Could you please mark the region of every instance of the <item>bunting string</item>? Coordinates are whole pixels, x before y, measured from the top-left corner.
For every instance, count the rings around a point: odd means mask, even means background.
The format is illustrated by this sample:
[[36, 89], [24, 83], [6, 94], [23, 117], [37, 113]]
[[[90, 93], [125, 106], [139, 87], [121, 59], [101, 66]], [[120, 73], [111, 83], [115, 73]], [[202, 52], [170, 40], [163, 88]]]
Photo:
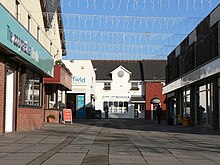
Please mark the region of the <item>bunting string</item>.
[[[147, 3], [149, 2], [150, 6], [153, 11], [155, 11], [157, 6], [160, 10], [161, 9], [164, 7], [170, 8], [170, 0], [124, 0], [125, 3], [122, 3], [122, 0], [86, 0], [86, 3], [82, 2], [80, 1], [82, 0], [60, 0], [60, 3], [63, 8], [64, 5], [71, 6], [77, 6], [77, 8], [92, 8], [95, 10], [97, 9], [97, 5], [98, 6], [105, 10], [107, 9], [114, 10], [123, 10], [125, 7], [127, 11], [132, 10], [146, 10]], [[203, 6], [207, 4], [211, 8], [214, 1], [220, 2], [220, 0], [193, 0], [193, 2], [192, 3], [188, 3], [191, 1], [187, 0], [175, 0], [177, 5], [177, 8], [180, 9], [181, 7], [181, 2], [185, 2], [185, 5], [183, 5], [186, 9], [187, 11], [189, 8], [189, 4], [191, 4], [193, 9], [196, 10], [196, 4], [200, 5], [202, 10], [203, 8]], [[51, 3], [54, 7], [54, 0], [52, 0]], [[44, 2], [45, 4], [47, 0], [44, 0]], [[140, 6], [143, 6], [141, 9]], [[173, 3], [174, 0], [172, 0]]]
[[[59, 19], [63, 18], [63, 22], [67, 23], [66, 24], [66, 28], [74, 27], [75, 28], [87, 28], [85, 29], [91, 28], [89, 29], [97, 28], [97, 26], [94, 26], [94, 23], [100, 27], [102, 27], [106, 29], [113, 29], [118, 30], [121, 26], [123, 30], [148, 30], [151, 26], [151, 29], [154, 29], [155, 25], [159, 25], [160, 29], [164, 28], [168, 29], [170, 27], [174, 28], [174, 26], [178, 26], [181, 24], [187, 26], [193, 24], [194, 26], [195, 22], [197, 22], [203, 18], [199, 17], [149, 17], [127, 16], [123, 16], [101, 15], [96, 15], [82, 14], [63, 13], [57, 18]], [[53, 16], [53, 13], [48, 12], [44, 12], [43, 15], [47, 21], [48, 20]]]
[[172, 41], [180, 41], [184, 36], [185, 38], [186, 34], [182, 34], [164, 33], [153, 33], [149, 32], [145, 33], [141, 33], [123, 32], [119, 32], [101, 31], [97, 31], [81, 30], [63, 29], [65, 30], [60, 30], [60, 32], [66, 35], [66, 40], [73, 40], [81, 42], [85, 41], [96, 42], [103, 42], [116, 43], [120, 43], [122, 42], [126, 44], [128, 43], [135, 44], [145, 43], [149, 41], [156, 41], [158, 40], [162, 42], [171, 40]]

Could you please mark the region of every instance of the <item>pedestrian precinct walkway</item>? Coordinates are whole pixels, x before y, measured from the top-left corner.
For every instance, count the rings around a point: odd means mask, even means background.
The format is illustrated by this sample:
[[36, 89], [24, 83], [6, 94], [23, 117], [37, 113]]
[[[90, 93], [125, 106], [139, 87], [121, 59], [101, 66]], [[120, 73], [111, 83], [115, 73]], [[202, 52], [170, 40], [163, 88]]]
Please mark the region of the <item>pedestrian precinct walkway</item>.
[[15, 165], [36, 165], [40, 164], [47, 165], [118, 165], [120, 164], [125, 165], [196, 165], [220, 165], [220, 130], [209, 130], [193, 128], [192, 127], [186, 128], [182, 127], [168, 126], [163, 123], [160, 126], [155, 123], [140, 119], [115, 119], [87, 120], [83, 120], [76, 120], [75, 123], [66, 125], [62, 124], [45, 124], [43, 128], [39, 130], [28, 132], [19, 132], [7, 134], [0, 136], [0, 164]]

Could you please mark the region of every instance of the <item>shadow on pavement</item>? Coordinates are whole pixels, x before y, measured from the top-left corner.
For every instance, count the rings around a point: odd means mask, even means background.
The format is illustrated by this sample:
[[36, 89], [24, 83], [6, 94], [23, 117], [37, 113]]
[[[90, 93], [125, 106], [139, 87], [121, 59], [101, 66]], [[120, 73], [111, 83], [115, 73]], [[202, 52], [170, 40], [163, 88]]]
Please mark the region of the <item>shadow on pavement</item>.
[[124, 129], [130, 130], [149, 131], [165, 132], [176, 133], [183, 133], [194, 134], [213, 135], [220, 135], [220, 129], [215, 130], [211, 128], [199, 128], [195, 126], [193, 127], [174, 126], [165, 124], [165, 121], [162, 121], [161, 125], [158, 125], [155, 121], [151, 121], [144, 119], [76, 119], [73, 124], [74, 126], [74, 123], [78, 124], [82, 124], [101, 127], [107, 128]]

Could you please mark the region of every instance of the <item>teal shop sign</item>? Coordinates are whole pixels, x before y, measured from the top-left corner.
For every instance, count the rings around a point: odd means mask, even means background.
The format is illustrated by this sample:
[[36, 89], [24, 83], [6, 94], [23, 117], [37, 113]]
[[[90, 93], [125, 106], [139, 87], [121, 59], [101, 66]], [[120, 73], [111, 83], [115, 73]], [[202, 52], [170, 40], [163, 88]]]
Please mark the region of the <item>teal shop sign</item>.
[[36, 40], [31, 35], [10, 13], [1, 5], [0, 6], [0, 40], [1, 44], [5, 46], [16, 53], [19, 56], [23, 58], [41, 70], [46, 74], [50, 76], [53, 76], [53, 65], [54, 63], [53, 58], [49, 52], [45, 49], [44, 49], [40, 43]]

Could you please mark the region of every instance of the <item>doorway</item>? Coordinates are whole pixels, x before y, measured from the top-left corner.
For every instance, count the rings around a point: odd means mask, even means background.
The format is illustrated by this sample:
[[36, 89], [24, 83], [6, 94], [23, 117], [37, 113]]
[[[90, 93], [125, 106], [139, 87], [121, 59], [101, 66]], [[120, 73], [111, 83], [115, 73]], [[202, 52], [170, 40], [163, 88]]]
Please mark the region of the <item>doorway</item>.
[[7, 69], [6, 82], [6, 98], [5, 115], [5, 133], [8, 133], [13, 131], [13, 125], [14, 109], [14, 80], [15, 80], [14, 75], [14, 70], [10, 69]]
[[213, 99], [212, 101], [213, 96], [211, 90], [212, 92], [212, 83], [208, 84], [207, 84], [200, 86], [199, 85], [198, 97], [199, 97], [198, 99], [199, 103], [198, 104], [199, 106], [197, 115], [198, 121], [198, 125], [202, 126], [203, 127], [212, 127], [213, 125]]

